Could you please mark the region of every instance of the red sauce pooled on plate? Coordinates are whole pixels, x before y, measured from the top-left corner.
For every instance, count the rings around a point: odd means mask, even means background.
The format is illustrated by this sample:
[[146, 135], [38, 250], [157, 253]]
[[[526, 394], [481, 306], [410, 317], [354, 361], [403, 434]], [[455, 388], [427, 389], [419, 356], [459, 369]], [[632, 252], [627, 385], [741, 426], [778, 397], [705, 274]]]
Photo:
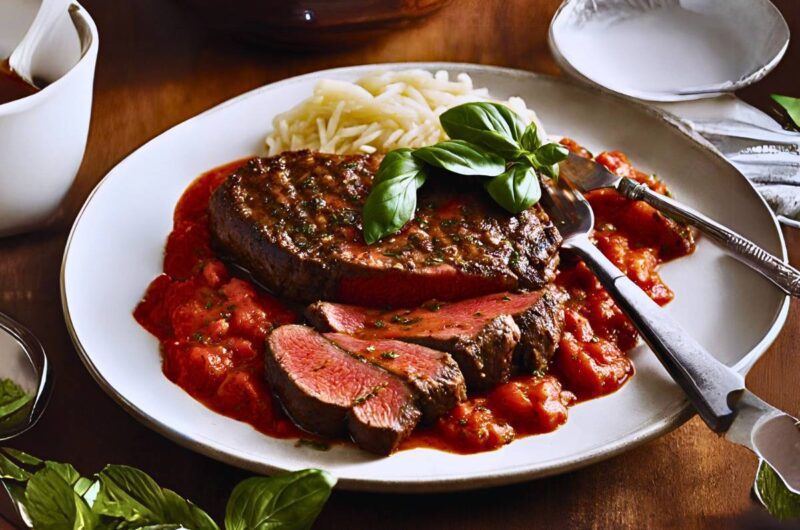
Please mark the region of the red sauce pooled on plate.
[[[266, 336], [276, 326], [301, 320], [298, 314], [251, 282], [234, 277], [224, 263], [216, 258], [211, 248], [207, 212], [210, 195], [243, 161], [238, 161], [203, 174], [186, 190], [175, 210], [174, 227], [165, 247], [164, 273], [152, 282], [133, 316], [161, 342], [164, 375], [214, 411], [248, 423], [265, 434], [280, 438], [309, 438], [284, 413], [265, 382], [262, 353]], [[458, 453], [472, 453], [496, 449], [522, 436], [554, 431], [568, 419], [568, 407], [578, 401], [606, 395], [620, 388], [633, 375], [633, 364], [625, 353], [639, 340], [636, 331], [583, 262], [564, 259], [556, 282], [568, 291], [565, 329], [549, 374], [521, 375], [482, 394], [473, 394], [433, 425], [417, 429], [401, 448], [431, 447]], [[662, 306], [674, 297], [656, 271], [662, 262], [692, 253], [694, 246], [690, 232], [668, 220], [646, 204], [625, 199], [614, 190], [600, 190], [586, 194], [596, 214], [595, 242], [605, 255]], [[663, 183], [634, 169], [623, 154], [609, 151], [598, 156], [596, 160], [618, 174], [643, 182], [659, 193], [667, 193]], [[589, 154], [571, 140], [561, 142], [584, 157]]]

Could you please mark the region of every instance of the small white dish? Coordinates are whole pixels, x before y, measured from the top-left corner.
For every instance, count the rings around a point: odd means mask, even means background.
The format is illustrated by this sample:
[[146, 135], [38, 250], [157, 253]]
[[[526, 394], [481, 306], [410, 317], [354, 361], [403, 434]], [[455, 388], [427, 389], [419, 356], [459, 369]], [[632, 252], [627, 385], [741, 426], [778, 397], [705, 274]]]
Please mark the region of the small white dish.
[[[80, 5], [74, 3], [32, 57], [32, 71], [35, 77], [48, 83], [46, 87], [32, 95], [0, 105], [0, 217], [0, 235], [8, 235], [40, 226], [54, 215], [73, 182], [83, 158], [88, 134], [91, 111], [94, 73], [99, 43], [97, 29], [92, 19]], [[36, 13], [37, 3], [20, 0], [8, 0], [0, 3], [0, 58], [7, 57], [22, 38]]]
[[[520, 439], [499, 450], [472, 455], [459, 455], [428, 449], [413, 449], [380, 459], [352, 446], [336, 446], [325, 453], [265, 436], [248, 425], [212, 412], [171, 382], [162, 373], [158, 341], [135, 322], [132, 312], [151, 280], [162, 272], [164, 242], [172, 227], [173, 211], [179, 197], [196, 176], [221, 164], [263, 152], [264, 138], [274, 117], [311, 95], [315, 83], [322, 78], [356, 80], [371, 70], [420, 68], [470, 74], [476, 86], [487, 86], [497, 99], [521, 95], [552, 133], [570, 136], [598, 154], [603, 149], [622, 149], [641, 169], [659, 173], [679, 199], [733, 228], [772, 253], [785, 259], [786, 249], [774, 216], [752, 185], [701, 138], [661, 111], [595, 88], [521, 71], [476, 65], [445, 63], [407, 63], [360, 66], [317, 72], [271, 84], [228, 101], [177, 126], [145, 144], [113, 169], [97, 186], [79, 214], [66, 247], [61, 276], [62, 301], [67, 324], [81, 359], [101, 387], [137, 419], [178, 443], [219, 460], [262, 473], [313, 467], [326, 469], [338, 477], [342, 488], [376, 491], [440, 491], [485, 487], [560, 473], [610, 457], [671, 431], [692, 415], [687, 400], [651, 352], [642, 344], [631, 353], [637, 373], [619, 392], [572, 407], [568, 423], [553, 433]], [[666, 265], [661, 272], [677, 296], [667, 309], [702, 345], [728, 365], [745, 372], [773, 341], [786, 320], [789, 300], [762, 277], [730, 258], [704, 238], [693, 255]]]
[[573, 76], [628, 96], [651, 101], [674, 101], [702, 98], [735, 91], [760, 80], [777, 65], [787, 49], [790, 31], [780, 12], [769, 0], [565, 0], [552, 20], [549, 33], [549, 43], [555, 59], [566, 72]]

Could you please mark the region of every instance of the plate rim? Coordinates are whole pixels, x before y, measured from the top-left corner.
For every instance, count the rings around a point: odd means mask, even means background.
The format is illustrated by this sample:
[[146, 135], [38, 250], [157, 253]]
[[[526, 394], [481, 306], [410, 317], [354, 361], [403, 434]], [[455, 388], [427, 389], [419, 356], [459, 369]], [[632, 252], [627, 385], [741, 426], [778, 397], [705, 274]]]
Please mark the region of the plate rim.
[[[204, 443], [201, 439], [185, 434], [150, 416], [118, 392], [101, 375], [75, 331], [66, 293], [66, 268], [72, 242], [82, 217], [102, 185], [135, 154], [175, 129], [187, 126], [194, 121], [280, 85], [290, 85], [328, 74], [385, 69], [417, 68], [429, 70], [476, 71], [519, 78], [540, 79], [569, 85], [573, 87], [616, 99], [624, 104], [636, 107], [686, 136], [700, 148], [727, 165], [731, 165], [714, 147], [676, 117], [664, 111], [597, 86], [577, 82], [567, 78], [505, 67], [457, 62], [394, 62], [348, 66], [318, 70], [266, 84], [229, 99], [176, 124], [158, 134], [132, 151], [110, 169], [95, 186], [85, 200], [71, 227], [64, 249], [59, 277], [62, 310], [67, 328], [79, 358], [100, 388], [140, 423], [185, 448], [230, 465], [258, 473], [284, 473], [285, 468], [231, 453]], [[633, 431], [612, 442], [578, 456], [572, 456], [550, 461], [545, 469], [532, 466], [509, 466], [478, 477], [468, 474], [437, 477], [381, 480], [352, 478], [340, 479], [336, 488], [355, 491], [414, 493], [470, 490], [521, 482], [568, 472], [615, 456], [673, 431], [695, 415], [687, 399], [674, 413], [650, 425]], [[786, 295], [776, 313], [769, 330], [760, 341], [731, 368], [745, 374], [775, 340], [785, 324], [788, 314], [790, 297]], [[775, 215], [750, 181], [737, 171], [754, 193], [770, 216], [779, 240], [782, 260], [787, 262], [787, 250], [784, 236]]]

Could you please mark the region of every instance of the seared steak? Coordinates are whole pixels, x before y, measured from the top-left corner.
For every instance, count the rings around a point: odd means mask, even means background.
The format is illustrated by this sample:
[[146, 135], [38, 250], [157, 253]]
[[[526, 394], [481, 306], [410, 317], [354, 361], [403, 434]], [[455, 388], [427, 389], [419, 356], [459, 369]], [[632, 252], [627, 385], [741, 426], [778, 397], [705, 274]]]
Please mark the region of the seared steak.
[[364, 340], [340, 333], [326, 333], [324, 337], [358, 358], [364, 359], [403, 379], [417, 394], [418, 402], [427, 421], [433, 420], [452, 409], [457, 403], [466, 399], [466, 388], [463, 376], [455, 362], [449, 354], [414, 344], [393, 340]]
[[416, 309], [387, 311], [319, 301], [306, 309], [306, 318], [319, 330], [341, 332], [368, 339], [391, 338], [420, 344], [450, 352], [459, 364], [470, 388], [484, 388], [506, 380], [512, 371], [512, 357], [519, 369], [524, 371], [545, 370], [557, 344], [563, 327], [563, 304], [566, 297], [562, 290], [552, 285], [541, 290], [527, 293], [500, 293], [449, 304], [429, 302]]
[[543, 289], [531, 293], [513, 294], [506, 295], [511, 299], [506, 309], [510, 312], [521, 331], [521, 338], [514, 352], [515, 366], [523, 372], [541, 371], [546, 372], [560, 340], [564, 325], [564, 305], [568, 298], [566, 292], [554, 285], [549, 285]]
[[362, 362], [329, 341], [312, 329], [302, 325], [285, 325], [274, 330], [268, 338], [265, 358], [267, 379], [286, 410], [298, 426], [315, 433], [332, 436], [342, 435], [348, 432], [358, 446], [378, 454], [390, 454], [418, 423], [421, 414], [415, 403], [415, 397], [408, 385], [393, 375], [371, 364]]
[[419, 190], [416, 218], [398, 233], [368, 247], [362, 237], [361, 211], [382, 155], [331, 155], [298, 150], [270, 158], [254, 158], [233, 174], [212, 196], [209, 212], [212, 232], [216, 245], [273, 292], [305, 303], [321, 299], [377, 307], [410, 307], [432, 298], [453, 301], [516, 288], [537, 289], [553, 278], [558, 259], [559, 234], [538, 205], [514, 217], [492, 202], [476, 179], [436, 176]]
[[507, 380], [511, 373], [513, 353], [522, 333], [511, 316], [504, 314], [482, 315], [473, 299], [453, 304], [464, 310], [442, 312], [432, 309], [435, 305], [412, 310], [386, 311], [326, 302], [317, 302], [306, 309], [306, 317], [316, 328], [351, 334], [367, 339], [390, 338], [411, 342], [450, 353], [458, 364], [470, 389], [484, 389]]

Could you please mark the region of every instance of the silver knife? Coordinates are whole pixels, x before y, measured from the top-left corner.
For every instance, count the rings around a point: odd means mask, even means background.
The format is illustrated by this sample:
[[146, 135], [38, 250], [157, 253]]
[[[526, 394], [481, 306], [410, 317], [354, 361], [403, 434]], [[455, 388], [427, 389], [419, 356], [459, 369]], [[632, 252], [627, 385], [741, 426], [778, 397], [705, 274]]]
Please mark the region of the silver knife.
[[567, 159], [560, 163], [560, 173], [581, 191], [585, 192], [601, 188], [613, 188], [629, 199], [644, 201], [669, 217], [696, 227], [731, 253], [733, 257], [761, 274], [780, 288], [784, 293], [800, 298], [800, 271], [789, 265], [746, 238], [699, 212], [675, 200], [652, 191], [649, 187], [630, 178], [617, 176], [595, 161], [570, 153]]

